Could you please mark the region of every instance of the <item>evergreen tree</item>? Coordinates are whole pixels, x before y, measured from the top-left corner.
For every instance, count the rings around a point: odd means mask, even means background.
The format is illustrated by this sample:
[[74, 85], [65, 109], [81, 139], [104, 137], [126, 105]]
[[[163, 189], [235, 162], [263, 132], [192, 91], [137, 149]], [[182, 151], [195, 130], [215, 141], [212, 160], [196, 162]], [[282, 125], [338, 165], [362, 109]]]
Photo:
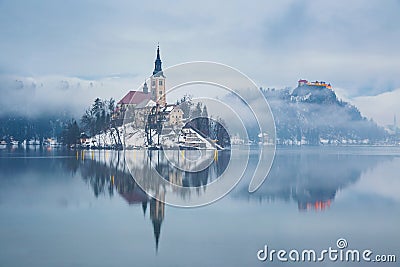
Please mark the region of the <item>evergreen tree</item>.
[[192, 97], [188, 95], [186, 95], [180, 100], [178, 100], [177, 103], [183, 112], [183, 118], [186, 119], [190, 117], [191, 117], [191, 108], [193, 104], [192, 101]]
[[62, 142], [65, 144], [70, 145], [79, 143], [80, 131], [79, 127], [76, 121], [72, 119], [71, 121], [66, 124], [62, 133]]

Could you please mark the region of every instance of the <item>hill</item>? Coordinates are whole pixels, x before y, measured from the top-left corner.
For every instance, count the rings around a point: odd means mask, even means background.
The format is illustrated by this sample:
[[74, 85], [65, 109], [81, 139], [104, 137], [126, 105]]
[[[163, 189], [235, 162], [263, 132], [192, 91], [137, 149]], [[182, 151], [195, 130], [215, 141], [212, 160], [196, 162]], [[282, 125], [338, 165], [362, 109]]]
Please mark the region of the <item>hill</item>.
[[328, 86], [321, 86], [306, 84], [297, 86], [294, 90], [286, 89], [277, 90], [273, 89], [261, 89], [268, 101], [275, 119], [277, 134], [277, 144], [309, 144], [314, 145], [321, 144], [373, 144], [381, 142], [386, 139], [387, 133], [373, 121], [365, 118], [355, 106], [339, 99], [334, 91]]

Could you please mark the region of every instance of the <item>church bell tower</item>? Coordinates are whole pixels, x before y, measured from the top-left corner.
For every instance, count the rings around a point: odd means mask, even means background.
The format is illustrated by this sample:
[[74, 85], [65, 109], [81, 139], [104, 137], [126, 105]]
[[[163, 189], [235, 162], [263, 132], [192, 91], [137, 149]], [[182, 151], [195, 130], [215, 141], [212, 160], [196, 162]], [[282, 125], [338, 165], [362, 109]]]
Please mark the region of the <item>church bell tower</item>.
[[157, 54], [155, 62], [155, 67], [153, 73], [151, 77], [151, 85], [152, 99], [158, 104], [162, 106], [166, 105], [165, 84], [165, 76], [163, 75], [162, 66], [162, 62], [160, 56], [160, 50], [158, 45], [157, 50]]

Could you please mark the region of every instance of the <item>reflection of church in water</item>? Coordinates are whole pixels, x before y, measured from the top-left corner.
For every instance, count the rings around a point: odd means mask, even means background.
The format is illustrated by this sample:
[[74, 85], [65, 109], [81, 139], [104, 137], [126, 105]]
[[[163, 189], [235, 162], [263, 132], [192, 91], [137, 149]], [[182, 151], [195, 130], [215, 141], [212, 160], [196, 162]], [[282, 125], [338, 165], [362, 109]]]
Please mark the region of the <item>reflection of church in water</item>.
[[136, 205], [141, 206], [143, 211], [143, 215], [146, 216], [148, 205], [150, 209], [149, 215], [152, 222], [155, 241], [156, 250], [158, 250], [159, 241], [161, 232], [161, 226], [164, 219], [165, 213], [165, 196], [163, 192], [159, 192], [156, 197], [158, 199], [151, 198], [136, 184], [132, 178], [129, 173], [123, 172], [118, 172], [113, 176], [111, 178], [111, 182], [113, 187], [124, 200], [130, 205]]
[[[164, 219], [165, 213], [165, 203], [156, 199], [148, 197], [135, 183], [128, 185], [129, 181], [133, 181], [133, 179], [127, 180], [124, 179], [119, 181], [119, 185], [115, 185], [115, 187], [118, 192], [126, 201], [130, 205], [141, 205], [143, 212], [144, 216], [146, 216], [147, 207], [150, 206], [150, 219], [152, 222], [155, 241], [156, 250], [158, 250], [159, 241], [161, 232], [161, 226]], [[160, 194], [156, 197], [161, 200], [164, 200], [165, 196], [164, 194]], [[115, 177], [114, 180], [115, 183]]]
[[[108, 195], [112, 198], [116, 193], [124, 199], [128, 204], [142, 209], [145, 217], [148, 213], [152, 224], [156, 250], [158, 250], [162, 226], [165, 216], [165, 190], [161, 189], [156, 191], [154, 195], [157, 199], [151, 198], [140, 188], [132, 177], [147, 177], [146, 181], [150, 183], [154, 182], [151, 178], [149, 171], [150, 163], [141, 160], [139, 153], [150, 153], [151, 157], [146, 158], [147, 161], [151, 158], [155, 168], [163, 177], [171, 182], [185, 187], [190, 186], [199, 187], [210, 182], [223, 173], [229, 162], [229, 158], [224, 156], [224, 150], [220, 154], [218, 165], [213, 164], [201, 171], [192, 173], [188, 172], [178, 172], [176, 168], [169, 165], [167, 160], [161, 151], [155, 150], [151, 151], [139, 150], [130, 152], [137, 153], [135, 162], [141, 167], [136, 169], [131, 173], [128, 169], [124, 157], [124, 153], [120, 151], [98, 151], [83, 151], [64, 163], [64, 167], [73, 172], [79, 171], [83, 180], [91, 187], [95, 196]], [[185, 195], [180, 197], [189, 197]]]
[[[155, 241], [155, 246], [157, 250], [161, 233], [161, 228], [165, 214], [165, 205], [162, 201], [166, 197], [160, 191], [156, 196], [159, 200], [151, 198], [137, 185], [125, 165], [122, 153], [119, 151], [82, 151], [81, 153], [77, 153], [76, 156], [68, 160], [64, 161], [63, 167], [74, 173], [79, 171], [83, 180], [90, 186], [96, 198], [105, 194], [113, 197], [116, 193], [124, 199], [129, 205], [141, 207], [145, 217], [149, 206], [149, 216], [152, 223]], [[89, 160], [90, 156], [93, 160]]]
[[[150, 218], [152, 222], [156, 246], [156, 250], [158, 250], [158, 246], [161, 232], [161, 226], [164, 219], [165, 213], [165, 203], [153, 198], [149, 198], [136, 184], [134, 190], [130, 191], [131, 190], [123, 187], [116, 187], [120, 195], [127, 201], [129, 205], [141, 205], [143, 212], [144, 216], [146, 215], [147, 207], [150, 206]], [[160, 195], [157, 197], [162, 200], [166, 196]]]

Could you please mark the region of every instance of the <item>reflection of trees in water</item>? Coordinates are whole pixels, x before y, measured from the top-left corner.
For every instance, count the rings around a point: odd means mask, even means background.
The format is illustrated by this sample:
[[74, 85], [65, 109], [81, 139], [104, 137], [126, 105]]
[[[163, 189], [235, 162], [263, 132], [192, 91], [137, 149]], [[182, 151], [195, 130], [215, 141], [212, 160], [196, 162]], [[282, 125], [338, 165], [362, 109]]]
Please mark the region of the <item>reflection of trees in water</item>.
[[81, 154], [80, 154], [75, 158], [67, 158], [61, 162], [65, 169], [73, 173], [79, 171], [83, 180], [92, 188], [93, 192], [96, 197], [103, 195], [113, 196], [115, 190], [122, 195], [128, 192], [131, 192], [137, 189], [138, 187], [127, 170], [118, 168], [119, 164], [123, 161], [122, 155], [118, 155], [119, 151], [117, 155], [116, 164], [112, 164], [105, 162], [95, 160], [91, 160], [88, 158], [82, 159]]
[[123, 179], [118, 173], [113, 174], [111, 170], [106, 166], [95, 161], [89, 160], [85, 160], [80, 168], [81, 175], [84, 181], [91, 186], [96, 197], [107, 192], [111, 197], [113, 194], [113, 189], [111, 177], [113, 176], [118, 177], [118, 180]]
[[[206, 188], [204, 186], [218, 178], [224, 171], [229, 163], [230, 155], [230, 151], [224, 151], [219, 153], [217, 158], [207, 167], [200, 171], [193, 172], [183, 171], [171, 164], [169, 157], [173, 156], [179, 158], [182, 151], [170, 151], [168, 157], [161, 150], [135, 150], [131, 151], [126, 151], [126, 160], [130, 168], [130, 172], [135, 179], [140, 185], [153, 195], [158, 195], [168, 191], [168, 194], [176, 194], [183, 199], [190, 199], [190, 191], [177, 190], [176, 187], [170, 187], [166, 188], [166, 185], [160, 181], [160, 176], [174, 185], [185, 187], [195, 187], [198, 193], [202, 193]], [[190, 153], [190, 151], [185, 151], [185, 153]]]
[[246, 188], [242, 188], [238, 191], [240, 195], [261, 200], [274, 201], [278, 199], [286, 201], [297, 201], [299, 210], [310, 210], [308, 209], [322, 210], [330, 206], [338, 191], [356, 182], [360, 177], [362, 173], [382, 162], [390, 158], [389, 156], [381, 156], [341, 154], [337, 154], [321, 151], [285, 151], [277, 151], [277, 153], [272, 168], [264, 184], [254, 193], [249, 195]]
[[[81, 155], [77, 158], [69, 158], [61, 162], [65, 170], [72, 171], [79, 170], [82, 178], [91, 188], [95, 196], [107, 195], [113, 198], [115, 190], [129, 205], [138, 205], [142, 207], [145, 216], [148, 204], [150, 202], [150, 218], [152, 221], [154, 228], [154, 234], [156, 242], [156, 248], [158, 248], [158, 242], [160, 234], [162, 222], [164, 218], [164, 203], [154, 199], [150, 199], [144, 191], [137, 185], [129, 172], [124, 163], [123, 154], [119, 151], [113, 151], [108, 159], [104, 156], [103, 161], [98, 161], [96, 157], [92, 160], [89, 158], [82, 159]], [[157, 211], [162, 207], [162, 213]]]
[[[153, 151], [149, 151], [150, 157], [153, 161], [154, 166], [158, 173], [165, 179], [175, 184], [180, 185], [184, 187], [199, 187], [204, 186], [218, 178], [225, 170], [229, 162], [230, 158], [230, 151], [220, 151], [217, 159], [206, 168], [203, 169], [203, 170], [191, 172], [186, 171], [182, 171], [177, 168], [170, 163], [167, 158], [162, 151], [154, 150]], [[177, 149], [176, 153], [178, 154], [181, 152]], [[185, 153], [193, 152], [189, 150]]]

